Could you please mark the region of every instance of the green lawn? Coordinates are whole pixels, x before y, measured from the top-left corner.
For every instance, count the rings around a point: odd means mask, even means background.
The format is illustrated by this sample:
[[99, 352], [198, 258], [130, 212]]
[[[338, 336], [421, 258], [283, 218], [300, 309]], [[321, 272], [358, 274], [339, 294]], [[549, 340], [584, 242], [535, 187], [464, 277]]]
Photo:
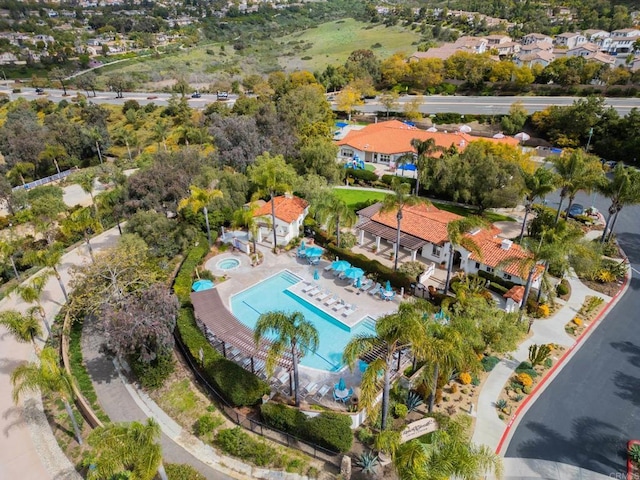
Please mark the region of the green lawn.
[[[329, 64], [343, 64], [352, 51], [360, 49], [372, 49], [378, 58], [385, 58], [399, 51], [411, 53], [417, 49], [412, 43], [420, 40], [419, 35], [399, 26], [387, 27], [360, 22], [353, 19], [344, 19], [320, 25], [316, 28], [312, 28], [283, 37], [277, 41], [293, 53], [295, 57], [284, 57], [280, 64], [287, 70], [298, 68], [311, 71], [322, 70]], [[311, 57], [310, 59], [303, 60], [296, 57], [306, 58]], [[379, 43], [380, 47], [372, 48]]]

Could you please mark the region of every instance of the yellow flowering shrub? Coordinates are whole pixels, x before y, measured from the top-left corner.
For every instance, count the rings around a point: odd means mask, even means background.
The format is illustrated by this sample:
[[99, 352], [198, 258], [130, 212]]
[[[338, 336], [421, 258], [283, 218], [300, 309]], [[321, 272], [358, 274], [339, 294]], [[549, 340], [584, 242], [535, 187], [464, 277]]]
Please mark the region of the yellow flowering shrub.
[[538, 307], [538, 315], [541, 317], [545, 318], [549, 316], [550, 314], [550, 310], [548, 305], [544, 304]]
[[467, 385], [471, 384], [472, 379], [471, 375], [467, 372], [464, 372], [459, 375], [459, 379], [460, 381], [463, 385]]
[[576, 317], [571, 321], [578, 327], [582, 325], [583, 323], [582, 319], [578, 317]]
[[522, 384], [524, 388], [525, 387], [531, 387], [533, 383], [533, 381], [530, 375], [526, 373], [518, 373], [517, 378], [518, 382]]

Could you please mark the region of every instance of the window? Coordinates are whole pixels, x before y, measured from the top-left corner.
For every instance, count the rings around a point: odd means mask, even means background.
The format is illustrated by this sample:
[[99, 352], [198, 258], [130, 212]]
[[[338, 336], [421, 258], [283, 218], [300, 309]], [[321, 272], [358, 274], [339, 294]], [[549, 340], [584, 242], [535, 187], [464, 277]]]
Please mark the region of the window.
[[487, 266], [486, 271], [489, 273], [493, 273], [494, 271], [494, 269], [490, 267]]
[[391, 156], [389, 155], [384, 154], [380, 154], [379, 159], [382, 162], [389, 163], [391, 160]]
[[505, 273], [503, 274], [503, 278], [507, 280], [511, 280], [512, 278], [513, 277], [509, 274]]
[[432, 255], [439, 258], [441, 255], [441, 247], [437, 245], [433, 245], [432, 250]]
[[478, 269], [480, 269], [480, 263], [478, 262], [475, 263], [475, 268]]
[[342, 156], [347, 157], [353, 157], [354, 155], [354, 151], [351, 149], [343, 149], [342, 152]]

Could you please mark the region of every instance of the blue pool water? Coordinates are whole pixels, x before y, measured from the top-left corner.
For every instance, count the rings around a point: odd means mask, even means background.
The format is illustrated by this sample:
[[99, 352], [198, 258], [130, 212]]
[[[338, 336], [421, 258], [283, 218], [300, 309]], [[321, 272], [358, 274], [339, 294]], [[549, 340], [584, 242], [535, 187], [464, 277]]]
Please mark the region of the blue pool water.
[[343, 368], [342, 357], [343, 349], [353, 336], [359, 334], [374, 334], [373, 320], [368, 317], [364, 319], [355, 326], [351, 328], [324, 312], [311, 303], [289, 291], [287, 289], [301, 280], [286, 270], [261, 282], [246, 290], [235, 295], [231, 299], [231, 306], [233, 314], [246, 326], [253, 329], [260, 314], [277, 310], [288, 312], [300, 311], [306, 319], [313, 323], [319, 334], [319, 346], [315, 354], [306, 355], [301, 361], [301, 365], [317, 369], [329, 371], [338, 371]]

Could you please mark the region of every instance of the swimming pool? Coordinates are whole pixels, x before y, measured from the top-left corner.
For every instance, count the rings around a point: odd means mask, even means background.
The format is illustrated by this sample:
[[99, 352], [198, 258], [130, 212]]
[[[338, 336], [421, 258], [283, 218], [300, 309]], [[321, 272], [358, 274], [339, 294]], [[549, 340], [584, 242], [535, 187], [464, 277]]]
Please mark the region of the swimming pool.
[[312, 368], [328, 371], [339, 371], [344, 367], [342, 360], [343, 349], [353, 336], [359, 334], [374, 334], [374, 322], [371, 317], [367, 317], [351, 328], [321, 310], [313, 304], [287, 290], [291, 286], [299, 282], [300, 278], [285, 270], [231, 297], [231, 308], [234, 315], [249, 328], [253, 329], [260, 314], [277, 310], [288, 312], [300, 311], [306, 319], [313, 323], [319, 334], [319, 346], [315, 354], [309, 354], [302, 358], [300, 364]]
[[218, 262], [215, 267], [221, 270], [232, 270], [238, 268], [240, 264], [240, 261], [234, 258], [228, 258]]

